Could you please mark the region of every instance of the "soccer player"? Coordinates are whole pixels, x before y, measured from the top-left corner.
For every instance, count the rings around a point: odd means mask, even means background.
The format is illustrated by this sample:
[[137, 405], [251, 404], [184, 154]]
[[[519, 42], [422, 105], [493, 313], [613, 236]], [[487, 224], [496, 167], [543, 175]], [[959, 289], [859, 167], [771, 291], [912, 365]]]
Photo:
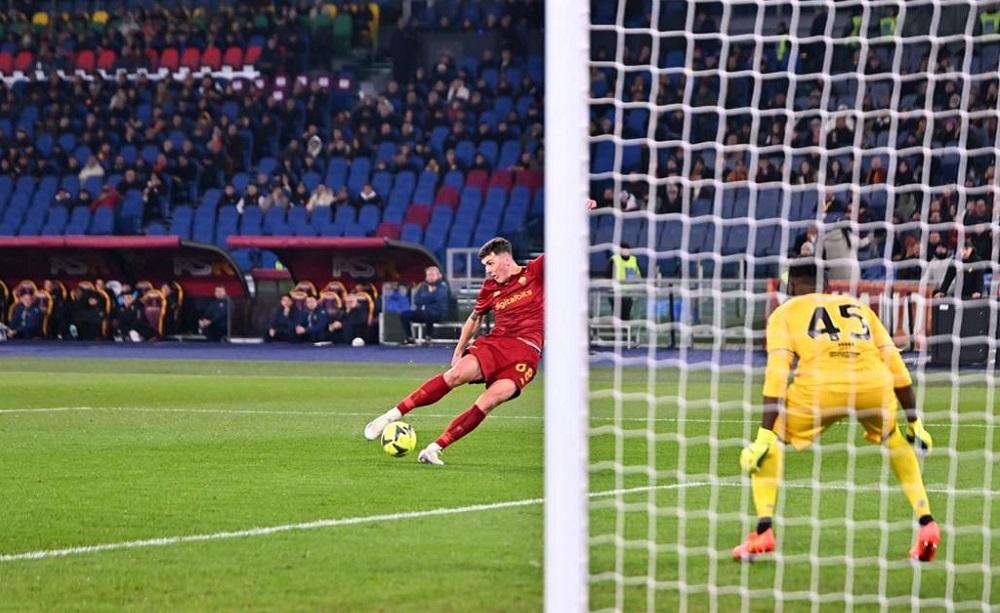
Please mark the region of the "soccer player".
[[[420, 463], [443, 465], [440, 455], [443, 450], [473, 430], [501, 403], [517, 397], [521, 390], [535, 377], [543, 343], [544, 303], [544, 256], [540, 256], [524, 265], [518, 265], [513, 258], [511, 244], [505, 238], [496, 237], [484, 244], [478, 254], [488, 276], [481, 289], [473, 311], [463, 326], [459, 340], [452, 357], [450, 370], [429, 379], [390, 410], [368, 423], [364, 430], [365, 439], [377, 439], [386, 425], [419, 407], [436, 403], [455, 387], [468, 383], [485, 382], [486, 389], [467, 410], [454, 419], [437, 439], [418, 454]], [[492, 310], [495, 317], [494, 327], [489, 334], [473, 340], [486, 314]]]
[[[768, 356], [763, 393], [763, 418], [755, 441], [740, 452], [740, 467], [751, 476], [752, 493], [759, 524], [743, 543], [732, 550], [733, 559], [747, 561], [776, 549], [772, 521], [783, 465], [783, 445], [788, 444], [798, 450], [808, 447], [821, 432], [851, 412], [865, 428], [865, 439], [887, 446], [891, 466], [920, 524], [916, 540], [909, 553], [911, 560], [932, 561], [940, 540], [939, 528], [933, 519], [914, 447], [928, 453], [934, 443], [918, 417], [910, 375], [885, 327], [869, 307], [853, 297], [820, 293], [816, 260], [807, 257], [791, 261], [788, 278], [790, 299], [770, 314], [766, 332]], [[896, 424], [897, 400], [906, 416], [905, 439]], [[794, 357], [798, 359], [793, 383], [787, 383]]]

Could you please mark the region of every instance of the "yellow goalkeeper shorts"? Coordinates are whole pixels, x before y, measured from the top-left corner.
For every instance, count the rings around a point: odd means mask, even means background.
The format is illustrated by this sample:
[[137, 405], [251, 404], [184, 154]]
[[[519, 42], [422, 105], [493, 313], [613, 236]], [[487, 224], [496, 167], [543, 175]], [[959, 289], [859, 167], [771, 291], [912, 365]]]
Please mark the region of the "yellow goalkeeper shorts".
[[832, 424], [849, 415], [854, 415], [865, 429], [865, 438], [874, 443], [881, 443], [896, 427], [897, 400], [891, 387], [862, 390], [848, 393], [825, 390], [821, 388], [804, 388], [793, 383], [788, 388], [784, 410], [779, 415], [775, 425], [775, 431], [780, 438], [797, 449], [803, 449], [809, 446], [817, 436]]

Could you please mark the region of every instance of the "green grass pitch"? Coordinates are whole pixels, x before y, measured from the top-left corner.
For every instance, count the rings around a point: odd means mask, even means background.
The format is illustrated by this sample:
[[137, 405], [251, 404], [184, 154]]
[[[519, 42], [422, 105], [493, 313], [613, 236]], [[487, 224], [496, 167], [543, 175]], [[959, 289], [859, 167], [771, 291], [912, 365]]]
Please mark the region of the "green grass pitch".
[[[413, 456], [392, 460], [359, 435], [368, 417], [388, 407], [438, 368], [424, 366], [263, 362], [0, 359], [0, 556], [193, 535], [214, 535], [221, 538], [0, 561], [0, 610], [133, 609], [228, 610], [363, 610], [516, 611], [540, 609], [542, 586], [542, 390], [541, 379], [446, 453], [444, 469], [418, 465]], [[880, 592], [895, 606], [909, 596], [919, 573], [919, 593], [932, 610], [943, 597], [990, 606], [1000, 601], [1000, 544], [1000, 471], [990, 468], [981, 450], [1000, 451], [1000, 433], [987, 427], [987, 388], [980, 380], [955, 390], [961, 427], [949, 427], [952, 387], [940, 384], [926, 388], [927, 421], [939, 447], [924, 463], [934, 513], [947, 530], [939, 562], [915, 571], [904, 559], [912, 537], [908, 507], [877, 447], [865, 444], [857, 427], [838, 424], [823, 437], [823, 452], [788, 453], [785, 465], [789, 486], [780, 497], [779, 548], [786, 559], [741, 566], [728, 560], [728, 551], [749, 527], [750, 494], [737, 473], [736, 456], [750, 430], [742, 373], [689, 373], [681, 396], [677, 371], [648, 372], [631, 368], [618, 383], [610, 369], [592, 372], [593, 412], [591, 534], [592, 608], [710, 610], [713, 586], [717, 607], [773, 610], [776, 583], [788, 610], [808, 610], [810, 589], [833, 610], [842, 610], [845, 590], [859, 609], [879, 607], [867, 597]], [[411, 416], [421, 446], [434, 437], [482, 388], [470, 386]], [[517, 506], [394, 519], [392, 514], [467, 507], [521, 500]], [[349, 523], [248, 535], [247, 530], [347, 518]], [[861, 487], [852, 497], [843, 488], [850, 470]], [[615, 384], [628, 394], [619, 402], [606, 397]], [[811, 486], [817, 458], [820, 487]], [[760, 386], [747, 387], [756, 401]], [[807, 522], [815, 513], [819, 531]], [[945, 492], [952, 478], [957, 493]]]

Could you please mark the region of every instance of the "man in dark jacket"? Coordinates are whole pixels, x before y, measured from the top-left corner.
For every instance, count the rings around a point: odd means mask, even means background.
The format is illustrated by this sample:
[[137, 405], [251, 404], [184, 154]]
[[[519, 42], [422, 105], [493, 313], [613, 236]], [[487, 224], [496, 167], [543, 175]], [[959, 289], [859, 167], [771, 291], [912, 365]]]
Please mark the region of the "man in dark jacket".
[[142, 303], [136, 299], [133, 292], [123, 293], [123, 303], [116, 313], [115, 324], [122, 337], [133, 342], [139, 342], [154, 337], [155, 333], [148, 321], [145, 314], [145, 309]]
[[345, 299], [345, 310], [340, 321], [341, 326], [339, 338], [344, 342], [353, 344], [355, 339], [359, 338], [368, 343], [370, 330], [369, 319], [369, 306], [366, 300], [361, 300], [357, 294], [348, 294]]
[[308, 295], [305, 302], [306, 309], [300, 315], [299, 324], [296, 328], [296, 333], [300, 340], [311, 342], [319, 342], [328, 340], [327, 328], [330, 322], [330, 320], [325, 309], [319, 306], [317, 298]]
[[42, 332], [43, 320], [43, 315], [39, 307], [35, 304], [34, 295], [29, 293], [24, 293], [19, 298], [19, 304], [15, 305], [8, 332], [8, 338], [29, 339], [40, 336]]
[[961, 268], [962, 274], [961, 299], [981, 299], [985, 293], [985, 281], [984, 277], [986, 269], [971, 244], [967, 243], [956, 255], [952, 265], [948, 268], [941, 285], [935, 292], [935, 297], [943, 297], [947, 295]]
[[215, 342], [222, 340], [228, 333], [229, 299], [223, 286], [217, 286], [214, 291], [214, 300], [207, 305], [198, 321], [199, 332], [209, 340]]
[[290, 296], [286, 294], [281, 297], [279, 306], [275, 311], [270, 321], [264, 340], [270, 342], [291, 342], [296, 340], [295, 327], [298, 317], [298, 313]]
[[437, 266], [430, 266], [425, 269], [425, 281], [419, 285], [413, 296], [414, 309], [403, 311], [400, 316], [406, 338], [403, 340], [404, 344], [413, 344], [411, 323], [424, 323], [427, 327], [427, 338], [432, 337], [433, 325], [446, 317], [448, 311], [449, 297], [449, 288]]

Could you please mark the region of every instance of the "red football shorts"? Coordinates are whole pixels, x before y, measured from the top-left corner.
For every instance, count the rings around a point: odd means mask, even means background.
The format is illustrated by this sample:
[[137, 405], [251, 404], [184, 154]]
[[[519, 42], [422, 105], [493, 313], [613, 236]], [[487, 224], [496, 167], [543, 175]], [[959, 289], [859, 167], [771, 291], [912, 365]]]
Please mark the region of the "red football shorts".
[[494, 337], [487, 335], [476, 339], [467, 347], [464, 353], [473, 355], [478, 360], [485, 384], [489, 386], [496, 381], [506, 379], [513, 381], [517, 387], [514, 397], [519, 396], [521, 391], [536, 375], [540, 354], [536, 349], [519, 339], [506, 337]]

